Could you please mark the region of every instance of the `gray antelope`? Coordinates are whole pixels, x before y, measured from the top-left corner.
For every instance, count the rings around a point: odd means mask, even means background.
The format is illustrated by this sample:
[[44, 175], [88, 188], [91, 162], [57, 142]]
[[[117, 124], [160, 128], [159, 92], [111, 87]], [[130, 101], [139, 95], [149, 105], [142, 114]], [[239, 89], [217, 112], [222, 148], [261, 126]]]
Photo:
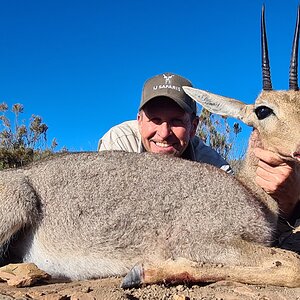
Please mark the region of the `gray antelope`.
[[[8, 170], [0, 172], [0, 234], [1, 256], [3, 263], [13, 261], [32, 262], [54, 277], [67, 278], [73, 280], [126, 275], [122, 283], [123, 288], [141, 284], [165, 282], [207, 282], [226, 280], [255, 284], [266, 284], [292, 287], [300, 286], [300, 259], [296, 253], [272, 247], [278, 214], [278, 207], [275, 201], [254, 184], [255, 161], [249, 151], [240, 180], [212, 166], [175, 158], [147, 153], [107, 152], [97, 153], [74, 153], [56, 156], [17, 170]], [[238, 101], [191, 88], [184, 88], [189, 95], [213, 112], [238, 118], [255, 129], [263, 147], [277, 152], [287, 160], [300, 160], [300, 98], [297, 82], [297, 54], [299, 30], [299, 10], [291, 62], [290, 91], [272, 91], [265, 34], [264, 14], [262, 14], [263, 60], [263, 90], [253, 105], [246, 105]]]

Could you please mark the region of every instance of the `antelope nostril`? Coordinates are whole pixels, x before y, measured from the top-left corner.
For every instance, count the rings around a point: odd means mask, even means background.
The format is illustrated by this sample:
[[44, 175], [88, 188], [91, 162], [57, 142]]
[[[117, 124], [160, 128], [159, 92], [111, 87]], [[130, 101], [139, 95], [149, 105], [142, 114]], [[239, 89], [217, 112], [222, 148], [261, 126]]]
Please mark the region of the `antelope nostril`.
[[300, 151], [296, 152], [294, 152], [293, 155], [293, 157], [299, 160], [300, 160]]

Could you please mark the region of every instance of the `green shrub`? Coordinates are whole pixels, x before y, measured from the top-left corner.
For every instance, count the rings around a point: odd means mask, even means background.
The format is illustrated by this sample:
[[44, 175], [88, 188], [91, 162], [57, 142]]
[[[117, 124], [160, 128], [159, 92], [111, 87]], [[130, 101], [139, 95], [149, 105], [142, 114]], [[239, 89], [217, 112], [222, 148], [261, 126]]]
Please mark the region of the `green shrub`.
[[[47, 145], [47, 133], [48, 127], [42, 120], [41, 116], [32, 115], [27, 126], [19, 120], [20, 116], [24, 111], [23, 105], [18, 103], [11, 106], [11, 111], [6, 103], [0, 103], [0, 169], [10, 168], [23, 166], [35, 160], [52, 154], [57, 144], [55, 138], [52, 142], [50, 148]], [[7, 116], [12, 114], [12, 120]]]

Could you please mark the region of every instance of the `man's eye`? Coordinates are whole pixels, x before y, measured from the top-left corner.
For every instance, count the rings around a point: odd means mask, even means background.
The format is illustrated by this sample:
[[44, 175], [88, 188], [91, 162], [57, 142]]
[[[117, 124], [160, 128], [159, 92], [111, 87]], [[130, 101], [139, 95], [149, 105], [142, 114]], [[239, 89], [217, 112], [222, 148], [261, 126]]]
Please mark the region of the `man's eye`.
[[173, 119], [172, 121], [172, 125], [175, 126], [181, 126], [183, 124], [183, 120], [179, 119]]
[[272, 114], [273, 114], [273, 110], [271, 108], [264, 106], [260, 106], [255, 109], [255, 113], [258, 119], [261, 120], [266, 118]]

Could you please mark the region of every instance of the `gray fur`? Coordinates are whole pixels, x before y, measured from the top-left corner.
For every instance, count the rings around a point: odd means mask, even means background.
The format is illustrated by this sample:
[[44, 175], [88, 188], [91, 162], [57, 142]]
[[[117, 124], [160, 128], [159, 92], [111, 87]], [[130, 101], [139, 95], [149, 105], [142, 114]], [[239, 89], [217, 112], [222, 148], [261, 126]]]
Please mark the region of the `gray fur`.
[[[78, 279], [123, 275], [138, 262], [156, 263], [171, 258], [183, 257], [193, 261], [219, 263], [234, 265], [246, 264], [241, 258], [241, 249], [235, 246], [236, 241], [244, 240], [268, 246], [272, 241], [274, 215], [255, 196], [234, 177], [214, 167], [181, 159], [146, 153], [140, 154], [120, 152], [115, 152], [79, 153], [60, 155], [19, 170], [8, 170], [0, 172], [0, 242], [3, 246], [18, 231], [17, 237], [12, 242], [8, 250], [16, 257], [21, 257], [23, 261], [32, 262], [55, 277]], [[250, 258], [247, 263], [252, 264]]]

